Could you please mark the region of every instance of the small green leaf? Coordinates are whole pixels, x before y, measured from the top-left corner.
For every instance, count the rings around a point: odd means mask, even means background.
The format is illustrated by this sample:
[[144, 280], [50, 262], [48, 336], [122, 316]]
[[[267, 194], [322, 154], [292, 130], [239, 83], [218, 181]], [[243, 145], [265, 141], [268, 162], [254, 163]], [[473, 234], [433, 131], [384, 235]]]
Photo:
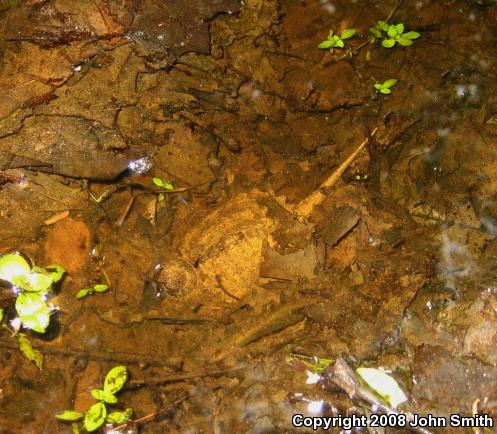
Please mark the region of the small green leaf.
[[100, 293], [107, 291], [110, 288], [107, 285], [103, 284], [95, 284], [93, 288], [94, 291]]
[[328, 40], [326, 40], [322, 42], [318, 45], [319, 50], [320, 49], [326, 49], [330, 48], [333, 44], [333, 42]]
[[169, 190], [173, 190], [174, 188], [174, 186], [170, 183], [166, 182], [161, 179], [156, 177], [157, 178], [153, 178], [153, 183], [160, 188]]
[[382, 33], [381, 32], [378, 28], [374, 27], [373, 27], [368, 30], [377, 38], [381, 38], [382, 37]]
[[103, 401], [106, 403], [111, 404], [116, 404], [118, 401], [117, 397], [111, 393], [106, 392], [104, 391]]
[[83, 418], [85, 413], [81, 413], [73, 410], [66, 410], [54, 416], [58, 419], [71, 422], [79, 420]]
[[340, 38], [340, 39], [345, 40], [343, 39], [348, 39], [356, 35], [357, 31], [358, 30], [351, 28], [353, 29], [346, 29], [341, 33]]
[[112, 394], [100, 389], [92, 389], [91, 391], [91, 395], [96, 399], [100, 401], [102, 401], [106, 403], [113, 404], [117, 403], [117, 397], [116, 397]]
[[395, 379], [381, 370], [373, 368], [358, 368], [356, 371], [359, 376], [380, 396], [386, 400], [394, 409], [399, 405], [407, 400], [405, 393], [400, 388]]
[[0, 280], [4, 280], [12, 283], [12, 278], [18, 276], [25, 275], [30, 273], [30, 266], [28, 263], [21, 255], [13, 253], [14, 254], [7, 254], [1, 257], [0, 258]]
[[111, 369], [106, 376], [104, 382], [104, 391], [107, 393], [114, 394], [120, 390], [123, 386], [126, 381], [127, 377], [127, 371], [126, 367], [121, 365], [122, 366], [117, 366]]
[[384, 87], [383, 86], [381, 83], [375, 83], [374, 86], [375, 89], [380, 90]]
[[72, 426], [72, 430], [73, 434], [80, 434], [80, 430], [78, 425], [77, 423], [73, 423]]
[[0, 323], [1, 323], [3, 319], [4, 311], [1, 307], [0, 309]]
[[386, 88], [390, 88], [396, 84], [397, 82], [397, 80], [395, 79], [388, 79], [383, 83], [383, 87]]
[[392, 25], [388, 27], [388, 29], [387, 34], [389, 38], [395, 38], [398, 34], [398, 32], [396, 26]]
[[90, 432], [97, 430], [105, 421], [107, 414], [106, 405], [102, 402], [98, 402], [90, 407], [88, 411], [86, 412], [84, 420], [84, 426], [87, 431]]
[[419, 38], [421, 36], [420, 33], [413, 31], [409, 31], [409, 32], [402, 34], [402, 37], [413, 40]]
[[343, 48], [344, 46], [344, 42], [342, 40], [338, 40], [336, 43], [336, 47]]
[[17, 297], [15, 305], [16, 310], [23, 325], [25, 327], [40, 333], [44, 333], [49, 324], [50, 316], [50, 309], [45, 300], [37, 293], [22, 293]]
[[48, 273], [51, 277], [53, 283], [56, 283], [60, 281], [66, 271], [61, 265], [57, 264], [52, 264], [45, 267], [45, 268]]
[[161, 193], [158, 196], [158, 200], [159, 202], [164, 201], [166, 197], [165, 194]]
[[99, 401], [104, 401], [105, 393], [103, 390], [99, 389], [92, 389], [90, 392], [93, 397]]
[[382, 31], [387, 32], [389, 28], [389, 25], [384, 21], [378, 21], [378, 26]]
[[163, 182], [162, 179], [158, 178], [159, 177], [154, 177], [152, 181], [153, 181], [153, 182], [156, 186], [161, 187], [163, 186]]
[[33, 272], [29, 274], [14, 276], [10, 282], [26, 291], [33, 292], [48, 292], [52, 284], [52, 278], [46, 274]]
[[413, 45], [413, 43], [411, 39], [405, 38], [402, 36], [397, 39], [398, 43], [403, 46], [409, 46]]
[[383, 47], [388, 48], [392, 48], [395, 44], [395, 40], [393, 39], [384, 39], [381, 44], [382, 44]]
[[331, 359], [301, 356], [296, 355], [294, 356], [287, 356], [285, 359], [285, 363], [292, 365], [295, 363], [297, 364], [302, 364], [310, 371], [316, 373], [323, 373], [335, 360]]
[[384, 88], [383, 86], [383, 88], [379, 90], [382, 94], [391, 94], [391, 90], [387, 88]]
[[402, 34], [404, 31], [404, 27], [403, 23], [400, 23], [395, 26], [395, 27], [397, 31], [398, 34]]
[[19, 347], [24, 356], [29, 360], [34, 362], [38, 369], [42, 371], [43, 365], [43, 356], [41, 352], [33, 347], [31, 343], [24, 333], [19, 333], [17, 336]]
[[117, 425], [125, 424], [126, 423], [131, 419], [132, 415], [132, 409], [128, 407], [125, 411], [121, 412], [114, 412], [110, 413], [107, 417], [106, 422]]
[[89, 295], [90, 293], [90, 289], [88, 288], [84, 288], [80, 290], [79, 290], [77, 294], [76, 293], [76, 297], [78, 300], [83, 298]]

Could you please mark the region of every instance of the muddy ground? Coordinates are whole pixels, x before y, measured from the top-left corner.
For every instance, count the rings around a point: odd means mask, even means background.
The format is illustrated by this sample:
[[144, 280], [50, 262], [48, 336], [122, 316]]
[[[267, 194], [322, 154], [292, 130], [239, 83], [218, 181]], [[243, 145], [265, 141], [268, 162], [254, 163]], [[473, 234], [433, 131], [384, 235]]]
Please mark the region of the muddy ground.
[[[337, 391], [306, 384], [306, 373], [284, 362], [287, 355], [333, 358], [343, 355], [351, 365], [387, 368], [410, 397], [405, 411], [437, 415], [487, 413], [497, 417], [497, 182], [497, 6], [491, 2], [464, 1], [228, 0], [123, 1], [0, 0], [0, 253], [21, 251], [39, 265], [62, 263], [68, 273], [49, 301], [57, 308], [46, 334], [28, 333], [33, 345], [45, 355], [43, 371], [23, 357], [8, 329], [0, 330], [0, 433], [71, 433], [71, 426], [57, 421], [53, 415], [65, 409], [86, 410], [94, 401], [88, 390], [98, 386], [109, 369], [117, 364], [127, 365], [131, 378], [119, 398], [120, 408], [133, 407], [135, 419], [152, 415], [136, 427], [143, 433], [269, 433], [304, 432], [291, 427], [291, 414], [308, 411], [308, 400], [323, 400], [331, 413], [369, 412], [368, 406]], [[387, 49], [370, 40], [368, 28], [389, 17], [422, 35], [412, 46]], [[322, 200], [307, 213], [298, 212], [300, 205], [369, 137], [367, 144], [331, 189], [322, 189]], [[330, 32], [355, 27], [360, 32], [332, 54], [316, 47]], [[110, 291], [76, 300], [79, 289], [101, 282], [110, 284]], [[391, 78], [399, 80], [390, 94], [371, 98], [373, 85]], [[5, 287], [0, 294], [0, 306], [11, 314], [15, 296]], [[160, 198], [153, 176], [174, 185]]]

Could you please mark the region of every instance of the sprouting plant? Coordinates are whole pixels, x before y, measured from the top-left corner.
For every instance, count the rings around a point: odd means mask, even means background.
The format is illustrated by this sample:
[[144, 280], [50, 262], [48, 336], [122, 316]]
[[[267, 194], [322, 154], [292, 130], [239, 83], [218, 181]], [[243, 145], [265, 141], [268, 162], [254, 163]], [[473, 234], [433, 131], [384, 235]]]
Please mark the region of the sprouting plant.
[[88, 288], [84, 288], [78, 291], [76, 297], [78, 300], [87, 297], [88, 295], [92, 295], [94, 293], [101, 293], [105, 292], [109, 289], [108, 285], [102, 284], [96, 284], [92, 287]]
[[386, 94], [391, 94], [391, 88], [397, 83], [397, 79], [388, 79], [382, 83], [376, 82], [374, 85], [374, 90], [373, 95], [376, 96], [380, 93], [383, 94], [388, 95]]
[[[161, 178], [155, 177], [153, 179], [154, 186], [155, 185], [161, 189], [169, 190], [173, 190], [174, 188], [173, 184], [163, 181]], [[159, 193], [158, 198], [159, 201], [163, 201], [165, 198], [165, 194], [163, 193]]]
[[10, 253], [0, 257], [0, 280], [10, 283], [14, 292], [17, 296], [15, 303], [15, 308], [19, 319], [13, 321], [17, 329], [21, 327], [32, 330], [39, 333], [44, 333], [49, 324], [52, 309], [48, 304], [46, 300], [48, 294], [52, 288], [52, 285], [60, 281], [65, 271], [63, 267], [57, 264], [51, 265], [44, 268], [38, 267], [31, 267], [27, 260], [21, 255], [17, 253]]
[[[127, 379], [127, 370], [125, 366], [116, 366], [109, 371], [105, 377], [104, 382], [103, 389], [91, 389], [91, 395], [99, 401], [94, 404], [84, 413], [72, 410], [66, 410], [56, 415], [57, 419], [68, 422], [76, 422], [83, 419], [83, 424], [86, 431], [91, 432], [96, 430], [106, 422], [110, 424], [122, 424], [126, 423], [131, 419], [132, 413], [132, 409], [128, 408], [124, 411], [108, 413], [106, 404], [116, 404], [118, 400], [115, 395], [124, 385]], [[73, 423], [73, 432], [79, 432], [79, 427], [77, 423]]]
[[297, 367], [295, 368], [303, 367], [309, 371], [315, 373], [322, 373], [331, 365], [336, 361], [332, 359], [313, 357], [306, 356], [299, 354], [294, 354], [289, 356], [285, 357], [285, 363], [292, 366]]
[[348, 39], [356, 35], [357, 31], [356, 29], [344, 29], [340, 35], [334, 35], [333, 30], [330, 30], [329, 34], [326, 40], [322, 41], [318, 46], [319, 49], [329, 49], [332, 54], [335, 48], [344, 48], [344, 40]]
[[405, 28], [403, 23], [399, 23], [395, 25], [390, 25], [384, 21], [379, 21], [375, 27], [369, 29], [372, 34], [377, 38], [383, 38], [381, 43], [383, 47], [388, 48], [394, 47], [396, 43], [403, 46], [409, 46], [413, 44], [413, 41], [421, 36], [418, 32], [412, 31], [404, 33]]

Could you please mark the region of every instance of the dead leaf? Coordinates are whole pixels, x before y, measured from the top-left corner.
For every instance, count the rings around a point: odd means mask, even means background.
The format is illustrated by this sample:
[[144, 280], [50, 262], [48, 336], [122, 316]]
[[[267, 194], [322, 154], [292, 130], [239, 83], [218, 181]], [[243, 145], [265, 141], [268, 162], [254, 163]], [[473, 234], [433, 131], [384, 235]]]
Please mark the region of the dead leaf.
[[67, 218], [56, 223], [49, 232], [47, 240], [45, 244], [45, 253], [48, 262], [61, 264], [69, 273], [77, 272], [81, 270], [85, 264], [89, 255], [91, 243], [91, 235], [89, 230], [85, 223], [69, 218]]

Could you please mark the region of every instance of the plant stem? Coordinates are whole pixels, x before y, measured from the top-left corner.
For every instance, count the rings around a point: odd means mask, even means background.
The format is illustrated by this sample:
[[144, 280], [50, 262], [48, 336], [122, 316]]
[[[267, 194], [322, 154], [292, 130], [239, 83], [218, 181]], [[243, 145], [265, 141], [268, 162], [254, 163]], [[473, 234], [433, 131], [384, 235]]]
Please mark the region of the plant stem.
[[402, 2], [402, 0], [398, 0], [397, 3], [391, 11], [387, 18], [386, 17], [385, 23], [389, 23], [388, 22], [393, 16]]

